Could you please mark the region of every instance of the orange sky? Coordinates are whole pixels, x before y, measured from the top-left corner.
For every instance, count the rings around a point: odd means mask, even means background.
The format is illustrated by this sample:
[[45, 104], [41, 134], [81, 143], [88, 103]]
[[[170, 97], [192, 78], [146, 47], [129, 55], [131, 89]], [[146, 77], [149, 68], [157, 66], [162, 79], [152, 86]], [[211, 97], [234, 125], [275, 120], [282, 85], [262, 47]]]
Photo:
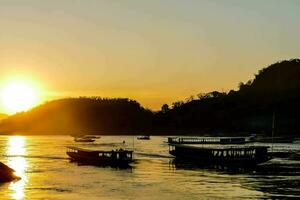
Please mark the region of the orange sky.
[[[110, 1], [92, 0], [87, 1], [73, 0], [46, 0], [42, 1], [34, 0], [14, 0], [8, 1], [0, 0], [1, 5], [0, 10], [0, 69], [1, 81], [17, 75], [33, 81], [42, 88], [41, 100], [45, 100], [73, 96], [129, 97], [138, 100], [142, 105], [155, 110], [160, 108], [163, 103], [170, 103], [198, 93], [219, 90], [227, 91], [232, 88], [236, 88], [240, 81], [248, 81], [260, 68], [280, 60], [299, 57], [300, 47], [299, 43], [300, 28], [297, 23], [300, 18], [300, 2], [292, 0], [268, 0], [264, 1], [256, 0], [242, 2], [235, 0], [222, 1], [212, 0], [195, 1], [191, 0], [182, 1], [176, 0], [157, 1], [123, 0]], [[0, 107], [0, 113], [5, 109]]]

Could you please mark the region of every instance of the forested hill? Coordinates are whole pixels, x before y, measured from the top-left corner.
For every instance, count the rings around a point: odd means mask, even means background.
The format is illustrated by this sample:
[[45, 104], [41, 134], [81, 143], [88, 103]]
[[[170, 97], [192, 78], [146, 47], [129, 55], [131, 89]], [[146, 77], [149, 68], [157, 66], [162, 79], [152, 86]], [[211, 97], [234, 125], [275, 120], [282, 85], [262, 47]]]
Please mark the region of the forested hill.
[[38, 134], [80, 134], [84, 133], [99, 134], [132, 133], [150, 129], [152, 116], [152, 112], [141, 107], [140, 104], [135, 101], [127, 99], [113, 99], [91, 98], [68, 98], [49, 102], [35, 108], [27, 112], [19, 113], [3, 120], [0, 126], [0, 131], [4, 133], [7, 132], [26, 132]]
[[240, 84], [237, 91], [232, 90], [227, 93], [215, 91], [204, 94], [200, 94], [195, 98], [189, 98], [188, 100], [176, 102], [169, 106], [166, 103], [159, 112], [153, 112], [144, 108], [136, 101], [127, 99], [77, 98], [64, 99], [52, 101], [26, 112], [16, 114], [5, 119], [0, 124], [0, 132], [4, 133], [9, 132], [28, 132], [40, 134], [48, 133], [63, 134], [69, 133], [126, 134], [143, 134], [146, 130], [153, 134], [157, 133], [172, 134], [176, 133], [180, 134], [187, 133], [214, 133], [225, 132], [237, 133], [241, 132], [270, 134], [272, 126], [273, 113], [275, 113], [276, 135], [300, 135], [300, 59], [291, 59], [293, 60], [284, 61], [273, 64], [259, 71], [252, 80]]
[[300, 109], [300, 59], [291, 59], [293, 60], [284, 61], [273, 64], [261, 70], [255, 75], [254, 79], [244, 83], [240, 83], [238, 92], [232, 90], [228, 93], [223, 93], [215, 91], [205, 94], [200, 94], [197, 99], [190, 98], [187, 102], [175, 102], [170, 109], [167, 104], [163, 106], [161, 111], [157, 113], [153, 123], [157, 129], [174, 130], [185, 130], [194, 131], [201, 130], [209, 132], [234, 132], [245, 131], [255, 133], [262, 133], [269, 134], [271, 133], [273, 113], [275, 113], [276, 125], [275, 129], [277, 134], [300, 134], [300, 117], [299, 113]]

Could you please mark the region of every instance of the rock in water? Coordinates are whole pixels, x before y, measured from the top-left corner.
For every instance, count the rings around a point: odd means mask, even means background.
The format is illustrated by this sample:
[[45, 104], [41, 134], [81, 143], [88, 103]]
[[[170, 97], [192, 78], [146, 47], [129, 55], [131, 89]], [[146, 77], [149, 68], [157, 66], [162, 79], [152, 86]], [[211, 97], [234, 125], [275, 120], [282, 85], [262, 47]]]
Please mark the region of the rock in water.
[[11, 168], [7, 166], [1, 162], [0, 163], [0, 183], [3, 182], [9, 182], [11, 181], [20, 179], [21, 178], [17, 176], [13, 173], [16, 172]]

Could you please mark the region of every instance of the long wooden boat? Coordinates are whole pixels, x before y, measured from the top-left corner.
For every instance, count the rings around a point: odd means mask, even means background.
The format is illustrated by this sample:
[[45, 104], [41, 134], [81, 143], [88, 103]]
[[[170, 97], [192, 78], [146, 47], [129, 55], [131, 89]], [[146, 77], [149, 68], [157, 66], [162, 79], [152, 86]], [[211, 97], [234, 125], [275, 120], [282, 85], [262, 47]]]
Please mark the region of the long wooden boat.
[[133, 161], [133, 151], [121, 149], [108, 151], [102, 151], [90, 150], [76, 147], [68, 146], [67, 149], [67, 154], [71, 159], [72, 160], [82, 163], [97, 165], [101, 165], [120, 166], [125, 166], [129, 164], [129, 163]]
[[71, 135], [72, 137], [77, 138], [85, 138], [98, 139], [102, 137], [98, 135], [86, 135], [80, 134], [82, 135], [78, 134], [77, 135], [73, 134], [75, 135]]
[[268, 153], [268, 146], [246, 146], [242, 145], [230, 146], [210, 146], [204, 147], [188, 145], [176, 144], [169, 144], [169, 153], [174, 156], [178, 159], [187, 160], [200, 164], [207, 165], [211, 164], [230, 165], [256, 165], [267, 161], [271, 159], [271, 157]]

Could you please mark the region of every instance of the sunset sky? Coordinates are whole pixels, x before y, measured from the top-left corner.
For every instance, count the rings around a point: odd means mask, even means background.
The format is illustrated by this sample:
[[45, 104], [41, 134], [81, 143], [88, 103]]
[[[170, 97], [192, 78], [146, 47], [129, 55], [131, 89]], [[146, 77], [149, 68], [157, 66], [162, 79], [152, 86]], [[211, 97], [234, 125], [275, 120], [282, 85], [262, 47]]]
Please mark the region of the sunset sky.
[[[164, 103], [171, 103], [199, 93], [214, 90], [227, 91], [238, 86], [239, 82], [248, 80], [261, 68], [280, 60], [299, 57], [300, 49], [300, 0], [228, 0], [224, 1], [214, 0], [70, 0], [0, 0], [0, 89], [15, 79], [26, 81], [37, 91], [39, 100], [36, 104], [48, 100], [66, 97], [89, 96], [118, 97], [128, 97], [138, 100], [143, 106], [156, 110]], [[1, 103], [0, 113], [8, 111]]]

